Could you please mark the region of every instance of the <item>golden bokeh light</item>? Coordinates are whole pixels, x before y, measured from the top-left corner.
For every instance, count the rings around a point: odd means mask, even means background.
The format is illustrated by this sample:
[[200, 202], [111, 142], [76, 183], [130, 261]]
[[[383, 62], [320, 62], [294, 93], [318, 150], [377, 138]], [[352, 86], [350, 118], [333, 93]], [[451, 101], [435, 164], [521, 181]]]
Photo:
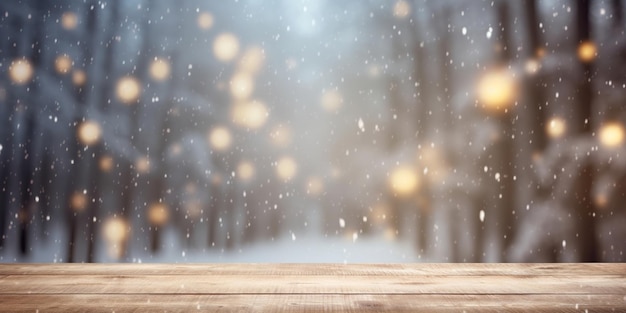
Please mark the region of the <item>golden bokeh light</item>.
[[267, 120], [269, 115], [268, 109], [265, 104], [259, 101], [250, 101], [252, 102], [239, 103], [235, 104], [232, 109], [232, 119], [235, 124], [239, 126], [251, 129], [257, 129], [263, 126]]
[[249, 73], [245, 72], [238, 72], [233, 75], [230, 81], [230, 92], [234, 99], [239, 100], [246, 100], [251, 96], [254, 89], [254, 81], [252, 77]]
[[226, 62], [233, 60], [238, 54], [240, 48], [238, 39], [233, 34], [229, 33], [222, 33], [215, 38], [213, 45], [213, 51], [215, 56], [219, 61]]
[[210, 131], [209, 136], [209, 143], [215, 150], [220, 151], [224, 151], [228, 149], [231, 145], [232, 141], [232, 137], [230, 131], [226, 128], [222, 126], [217, 126]]
[[117, 243], [124, 241], [127, 237], [129, 232], [127, 222], [123, 219], [119, 217], [111, 217], [106, 220], [103, 225], [104, 237], [107, 241]]
[[594, 203], [597, 207], [601, 208], [605, 208], [607, 205], [609, 201], [607, 194], [604, 192], [601, 192], [594, 194]]
[[242, 161], [238, 164], [236, 174], [237, 172], [237, 176], [241, 181], [245, 182], [249, 182], [254, 178], [256, 171], [254, 166], [251, 162], [247, 161]]
[[162, 226], [167, 223], [169, 217], [169, 213], [168, 208], [165, 204], [161, 203], [155, 203], [149, 206], [148, 213], [148, 218], [150, 223], [155, 226]]
[[58, 73], [62, 74], [66, 74], [71, 70], [73, 62], [69, 56], [65, 54], [61, 55], [59, 55], [55, 60], [55, 69]]
[[402, 196], [406, 196], [411, 194], [415, 192], [419, 186], [419, 179], [416, 171], [413, 167], [409, 166], [397, 166], [391, 173], [389, 177], [389, 182], [391, 187], [395, 194]]
[[477, 94], [479, 102], [486, 111], [493, 112], [502, 112], [512, 105], [517, 93], [516, 86], [516, 81], [512, 72], [505, 69], [496, 69], [487, 73], [480, 78], [478, 85]]
[[410, 13], [411, 9], [410, 4], [405, 0], [399, 0], [394, 4], [393, 9], [393, 15], [398, 18], [402, 19], [407, 17]]
[[564, 119], [559, 117], [555, 117], [551, 119], [550, 119], [547, 125], [546, 126], [546, 132], [550, 138], [558, 138], [562, 137], [565, 133], [567, 129], [567, 127], [566, 123]]
[[77, 86], [83, 86], [86, 81], [86, 74], [83, 70], [77, 69], [73, 71], [72, 76], [72, 82]]
[[584, 62], [589, 62], [593, 60], [597, 55], [597, 48], [596, 46], [593, 42], [587, 41], [581, 43], [578, 47], [577, 53], [580, 60]]
[[212, 27], [214, 23], [214, 19], [213, 15], [208, 12], [201, 12], [198, 16], [197, 20], [197, 24], [199, 28], [203, 30], [207, 30], [211, 28]]
[[78, 128], [77, 134], [80, 142], [85, 145], [92, 145], [97, 143], [101, 140], [102, 130], [100, 125], [97, 121], [89, 120], [81, 123]]
[[114, 160], [112, 156], [108, 155], [105, 155], [101, 157], [98, 164], [99, 164], [99, 167], [102, 172], [110, 172], [113, 168], [114, 164]]
[[265, 53], [262, 47], [254, 46], [247, 49], [246, 50], [240, 60], [238, 66], [239, 70], [252, 74], [257, 74], [261, 69], [265, 59]]
[[169, 150], [172, 154], [174, 156], [179, 156], [182, 154], [183, 150], [182, 145], [179, 143], [181, 142], [175, 142], [170, 146]]
[[34, 69], [31, 63], [27, 59], [21, 58], [22, 59], [17, 59], [11, 62], [9, 66], [9, 76], [12, 81], [18, 85], [22, 85], [28, 83], [32, 78], [34, 73]]
[[602, 145], [609, 148], [612, 148], [620, 146], [624, 143], [625, 134], [625, 130], [623, 125], [617, 122], [608, 122], [601, 127], [599, 131], [599, 140]]
[[310, 195], [315, 196], [320, 195], [324, 190], [324, 184], [321, 178], [320, 178], [316, 176], [312, 176], [311, 178], [310, 176], [306, 183], [306, 193]]
[[134, 163], [134, 167], [137, 172], [141, 174], [145, 174], [150, 172], [151, 165], [150, 164], [150, 159], [146, 156], [141, 156], [136, 159]]
[[524, 68], [527, 74], [535, 74], [540, 70], [541, 66], [540, 62], [534, 59], [530, 59], [525, 62]]
[[64, 12], [61, 17], [61, 24], [64, 29], [69, 30], [75, 29], [78, 23], [78, 19], [77, 15], [73, 12]]
[[126, 76], [118, 80], [117, 86], [117, 90], [116, 88], [117, 95], [120, 101], [124, 103], [129, 104], [135, 103], [138, 99], [140, 95], [141, 91], [141, 86], [138, 80], [131, 76]]
[[283, 156], [277, 161], [276, 166], [276, 172], [279, 178], [285, 181], [288, 181], [294, 178], [297, 172], [297, 163], [292, 157], [288, 156]]
[[111, 217], [106, 219], [104, 223], [102, 228], [103, 236], [106, 241], [108, 245], [108, 255], [113, 258], [118, 259], [123, 255], [124, 247], [129, 234], [129, 227], [127, 222], [123, 218], [117, 217]]
[[167, 79], [169, 77], [170, 73], [170, 66], [169, 62], [165, 59], [159, 58], [155, 58], [152, 62], [150, 66], [150, 75], [154, 80], [159, 81], [163, 81]]
[[333, 112], [336, 111], [342, 106], [343, 102], [343, 98], [339, 91], [335, 90], [328, 90], [324, 92], [323, 93], [321, 99], [321, 105], [323, 109], [329, 112]]
[[88, 199], [87, 195], [83, 192], [75, 191], [70, 197], [70, 206], [73, 211], [78, 212], [83, 212], [86, 208], [88, 203]]
[[543, 48], [538, 48], [535, 53], [536, 57], [540, 59], [546, 56], [547, 53], [545, 49]]

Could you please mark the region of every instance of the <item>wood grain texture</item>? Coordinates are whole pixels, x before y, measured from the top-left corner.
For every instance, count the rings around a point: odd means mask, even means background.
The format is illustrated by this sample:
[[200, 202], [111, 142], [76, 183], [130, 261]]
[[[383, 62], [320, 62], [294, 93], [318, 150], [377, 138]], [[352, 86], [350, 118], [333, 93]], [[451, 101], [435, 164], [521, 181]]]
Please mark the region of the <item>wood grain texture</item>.
[[[370, 276], [375, 275], [391, 276], [396, 275], [426, 275], [430, 274], [443, 275], [478, 275], [482, 276], [493, 275], [543, 275], [558, 276], [611, 274], [622, 275], [626, 272], [626, 263], [614, 263], [610, 264], [600, 263], [484, 263], [430, 263], [408, 264], [337, 264], [333, 263], [313, 264], [291, 264], [287, 263], [273, 264], [246, 264], [212, 263], [210, 264], [140, 264], [141, 275], [190, 275], [218, 273], [228, 275], [233, 273], [240, 274], [268, 275], [283, 274], [306, 275], [338, 274], [353, 275], [362, 274]], [[91, 263], [81, 264], [60, 264], [0, 264], [0, 275], [17, 274], [91, 274], [95, 275], [126, 274], [137, 274], [138, 264], [95, 264]]]
[[353, 265], [331, 264], [47, 264], [0, 264], [0, 312], [127, 312], [249, 311], [290, 312], [347, 311], [356, 312], [510, 312], [525, 311], [548, 312], [626, 312], [626, 264], [357, 264]]

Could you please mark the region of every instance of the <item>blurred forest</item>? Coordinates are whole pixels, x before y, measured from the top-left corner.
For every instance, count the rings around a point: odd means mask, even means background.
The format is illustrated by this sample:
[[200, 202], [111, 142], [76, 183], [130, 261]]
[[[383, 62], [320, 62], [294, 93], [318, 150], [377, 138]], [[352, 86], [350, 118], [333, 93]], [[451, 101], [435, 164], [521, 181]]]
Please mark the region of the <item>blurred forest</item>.
[[[626, 260], [626, 179], [625, 116], [626, 82], [626, 0], [533, 0], [511, 1], [405, 0], [332, 1], [230, 0], [226, 1], [120, 0], [0, 1], [0, 262], [95, 262], [204, 261], [261, 247], [260, 254], [250, 254], [246, 261], [262, 260], [261, 255], [299, 254], [302, 261], [336, 261], [331, 243], [341, 243], [344, 254], [351, 249], [372, 250], [377, 246], [403, 251], [389, 261], [472, 262], [622, 262]], [[360, 263], [377, 259], [372, 255], [349, 259]], [[286, 242], [287, 249], [272, 249], [277, 242]]]

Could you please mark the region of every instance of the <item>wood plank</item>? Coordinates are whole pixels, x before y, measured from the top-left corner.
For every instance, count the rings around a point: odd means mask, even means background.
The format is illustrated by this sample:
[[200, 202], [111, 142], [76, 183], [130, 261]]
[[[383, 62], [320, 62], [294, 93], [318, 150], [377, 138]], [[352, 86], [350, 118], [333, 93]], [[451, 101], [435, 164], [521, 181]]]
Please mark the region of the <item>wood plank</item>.
[[578, 312], [586, 310], [597, 312], [626, 312], [626, 268], [624, 264], [358, 264], [354, 265], [332, 264], [32, 264], [0, 264], [0, 311], [7, 312], [39, 311], [56, 312], [131, 312], [246, 311], [303, 312], [333, 311], [406, 312]]
[[523, 311], [544, 312], [582, 312], [586, 309], [595, 312], [609, 312], [615, 309], [624, 308], [625, 301], [622, 296], [611, 295], [585, 296], [562, 295], [558, 297], [542, 295], [491, 295], [487, 296], [465, 295], [412, 295], [408, 296], [396, 295], [296, 295], [286, 294], [246, 296], [242, 295], [134, 295], [33, 295], [26, 297], [19, 295], [5, 295], [1, 298], [3, 312], [39, 311], [44, 312], [143, 312], [238, 311], [292, 312], [346, 311], [387, 312], [516, 312]]
[[89, 275], [124, 275], [135, 274], [139, 272], [143, 275], [211, 275], [215, 274], [278, 275], [355, 275], [359, 274], [373, 276], [440, 275], [467, 275], [486, 276], [493, 275], [500, 276], [504, 275], [511, 276], [544, 275], [555, 276], [608, 275], [626, 275], [626, 263], [500, 263], [496, 264], [486, 263], [389, 264], [228, 264], [217, 264], [0, 264], [0, 275], [39, 275], [43, 274], [52, 275], [56, 274]]
[[529, 294], [619, 294], [626, 295], [626, 277], [606, 276], [583, 276], [573, 277], [561, 276], [557, 277], [543, 276], [403, 276], [371, 276], [363, 275], [339, 276], [317, 275], [313, 276], [287, 275], [232, 275], [182, 275], [168, 276], [152, 275], [148, 276], [138, 275], [10, 275], [0, 279], [0, 294], [28, 294], [32, 293], [51, 294], [70, 294], [74, 293], [93, 294], [126, 293], [199, 294], [263, 294], [274, 293], [307, 294], [323, 293], [352, 294], [366, 293], [371, 294]]

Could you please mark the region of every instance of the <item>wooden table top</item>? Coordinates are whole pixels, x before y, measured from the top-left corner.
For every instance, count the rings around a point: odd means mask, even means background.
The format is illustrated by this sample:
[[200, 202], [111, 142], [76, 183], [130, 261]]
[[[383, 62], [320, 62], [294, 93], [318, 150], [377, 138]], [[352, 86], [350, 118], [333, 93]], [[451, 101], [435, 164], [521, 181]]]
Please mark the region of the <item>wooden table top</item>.
[[549, 312], [626, 312], [626, 264], [593, 264], [307, 264], [0, 264], [0, 311], [5, 312], [141, 312], [236, 311], [315, 312], [319, 311], [424, 312], [510, 312], [518, 311]]

